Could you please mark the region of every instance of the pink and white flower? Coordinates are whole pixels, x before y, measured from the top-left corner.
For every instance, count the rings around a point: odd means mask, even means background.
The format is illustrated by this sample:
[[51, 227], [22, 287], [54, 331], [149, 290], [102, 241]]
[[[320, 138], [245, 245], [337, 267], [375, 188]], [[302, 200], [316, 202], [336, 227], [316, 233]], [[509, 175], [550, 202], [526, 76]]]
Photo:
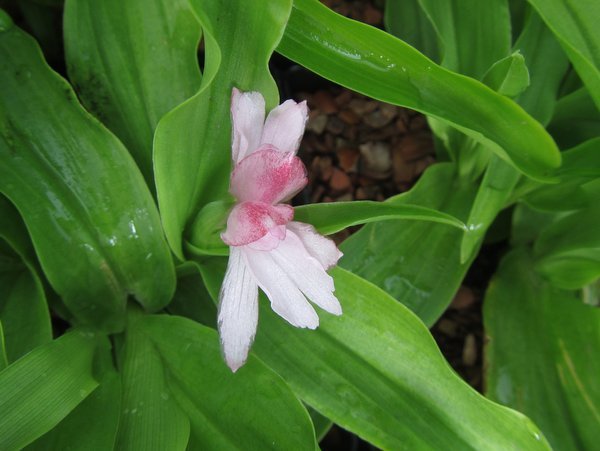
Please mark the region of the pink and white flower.
[[230, 258], [220, 294], [218, 323], [222, 346], [227, 364], [234, 372], [244, 364], [256, 332], [258, 319], [258, 288], [265, 292], [275, 312], [296, 327], [315, 329], [319, 323], [319, 319], [309, 300], [324, 310], [335, 315], [343, 313], [340, 304], [334, 294], [334, 282], [325, 270], [334, 266], [342, 255], [333, 242], [317, 233], [311, 225], [293, 221], [294, 209], [283, 202], [289, 200], [307, 184], [306, 169], [296, 154], [304, 130], [308, 112], [306, 102], [297, 103], [289, 99], [271, 111], [265, 119], [265, 100], [259, 92], [242, 92], [233, 88], [231, 110], [233, 125], [232, 155], [234, 166], [231, 177], [230, 191], [238, 201], [228, 216], [226, 231], [220, 236], [230, 247]]

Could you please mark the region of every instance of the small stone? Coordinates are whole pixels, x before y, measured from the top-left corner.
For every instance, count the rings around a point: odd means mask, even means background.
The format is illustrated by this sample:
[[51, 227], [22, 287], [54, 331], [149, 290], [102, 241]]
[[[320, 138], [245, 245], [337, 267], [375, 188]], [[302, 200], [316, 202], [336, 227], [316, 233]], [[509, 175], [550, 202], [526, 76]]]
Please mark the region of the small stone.
[[318, 114], [308, 120], [306, 128], [309, 131], [311, 131], [319, 135], [322, 134], [326, 127], [328, 121], [328, 117], [324, 114]]
[[437, 324], [437, 329], [444, 334], [450, 337], [455, 337], [456, 335], [457, 327], [458, 327], [457, 323], [446, 318], [441, 318]]
[[337, 154], [340, 166], [344, 171], [349, 172], [356, 172], [357, 168], [357, 164], [359, 159], [360, 153], [355, 149], [348, 148], [344, 147], [337, 150]]
[[381, 103], [379, 108], [368, 114], [363, 119], [366, 124], [372, 127], [377, 128], [382, 127], [388, 124], [396, 117], [397, 113], [397, 106]]
[[418, 116], [413, 117], [410, 122], [410, 129], [413, 130], [428, 130], [428, 126], [427, 122], [426, 117], [422, 115], [418, 115]]
[[379, 179], [387, 178], [390, 174], [392, 166], [390, 151], [390, 147], [387, 143], [379, 142], [369, 142], [359, 146], [365, 174], [371, 177]]
[[415, 175], [415, 164], [412, 162], [408, 162], [405, 160], [400, 152], [393, 152], [392, 158], [393, 164], [393, 179], [396, 185], [399, 186], [402, 184], [406, 184], [411, 182]]
[[321, 185], [317, 185], [313, 190], [311, 194], [310, 199], [312, 203], [316, 203], [319, 202], [325, 193], [325, 187]]
[[393, 151], [400, 153], [405, 161], [410, 162], [423, 158], [428, 155], [434, 154], [432, 137], [423, 133], [413, 134], [415, 133], [409, 133], [403, 137]]
[[334, 135], [339, 135], [343, 132], [344, 128], [344, 122], [336, 116], [332, 116], [329, 120], [326, 127], [327, 131], [333, 134]]
[[406, 133], [408, 129], [407, 123], [406, 122], [403, 118], [399, 117], [396, 120], [395, 125], [398, 132], [402, 133]]
[[326, 182], [331, 178], [333, 172], [332, 159], [327, 156], [316, 156], [311, 165], [313, 171], [319, 179]]
[[343, 109], [339, 114], [340, 119], [346, 123], [347, 124], [354, 125], [359, 123], [360, 121], [360, 117], [354, 112], [350, 109]]
[[350, 90], [344, 89], [335, 99], [336, 105], [344, 107], [352, 98], [352, 93]]
[[466, 336], [462, 352], [462, 362], [467, 366], [472, 366], [476, 363], [477, 357], [477, 345], [475, 335], [471, 333]]
[[475, 294], [472, 289], [466, 286], [462, 285], [454, 297], [450, 306], [452, 308], [458, 310], [462, 310], [468, 308], [475, 303], [476, 299]]
[[333, 168], [332, 175], [330, 180], [329, 185], [334, 192], [339, 192], [344, 193], [349, 191], [352, 186], [352, 182], [349, 176], [343, 171], [337, 168]]
[[326, 114], [330, 114], [337, 113], [338, 107], [332, 95], [327, 91], [320, 90], [315, 93], [312, 97], [312, 103], [314, 104], [315, 108]]
[[383, 16], [381, 11], [373, 7], [371, 4], [367, 3], [363, 13], [363, 21], [368, 24], [373, 25], [378, 25], [382, 23]]
[[335, 202], [347, 202], [355, 200], [352, 194], [353, 193], [345, 193], [347, 194], [342, 194], [342, 195], [336, 198], [335, 197]]
[[362, 116], [371, 112], [375, 110], [379, 104], [377, 101], [360, 98], [355, 98], [350, 101], [348, 105], [351, 110], [359, 116]]

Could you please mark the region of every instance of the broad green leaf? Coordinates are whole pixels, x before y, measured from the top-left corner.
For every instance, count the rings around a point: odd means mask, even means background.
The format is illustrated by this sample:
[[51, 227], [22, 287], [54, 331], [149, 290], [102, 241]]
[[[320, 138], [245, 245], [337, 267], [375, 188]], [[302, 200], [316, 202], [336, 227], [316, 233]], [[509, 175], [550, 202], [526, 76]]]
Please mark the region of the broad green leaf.
[[94, 364], [94, 375], [99, 384], [97, 388], [62, 420], [56, 427], [25, 448], [28, 451], [66, 450], [73, 451], [106, 450], [114, 449], [117, 430], [121, 409], [121, 380], [113, 365], [112, 349], [109, 340], [103, 340], [101, 348], [97, 352]]
[[235, 375], [226, 367], [219, 348], [219, 340], [215, 331], [181, 317], [163, 315], [143, 317], [140, 321], [140, 328], [152, 342], [167, 371], [167, 384], [175, 399], [190, 418], [192, 442], [196, 445], [195, 449], [282, 450], [315, 450], [314, 430], [307, 412], [282, 379], [257, 359], [251, 356], [246, 364]]
[[448, 225], [465, 230], [464, 223], [450, 215], [428, 208], [415, 205], [402, 204], [396, 205], [390, 202], [357, 201], [353, 202], [344, 202], [313, 204], [295, 207], [294, 219], [303, 222], [311, 224], [322, 234], [329, 234], [337, 232], [351, 226], [387, 220], [399, 219], [429, 221]]
[[419, 0], [387, 0], [385, 3], [385, 13], [384, 17], [385, 25], [385, 29], [389, 32], [417, 49], [432, 60], [439, 63], [440, 59], [438, 45], [438, 37], [429, 19], [424, 13], [420, 5]]
[[600, 3], [595, 0], [571, 0], [567, 2], [560, 0], [527, 0], [536, 9], [547, 25], [554, 33], [583, 81], [588, 88], [597, 106], [600, 110], [600, 36], [597, 32], [597, 25], [600, 18]]
[[448, 69], [480, 80], [484, 74], [495, 62], [509, 56], [511, 44], [511, 33], [509, 9], [507, 0], [491, 0], [484, 2], [477, 0], [419, 0], [423, 13], [427, 15], [438, 35], [439, 46], [442, 57], [441, 65]]
[[486, 350], [487, 372], [486, 376], [487, 396], [496, 401], [518, 410], [531, 417], [541, 429], [554, 449], [561, 450], [596, 449], [598, 442], [598, 432], [600, 428], [600, 378], [600, 362], [596, 359], [600, 340], [600, 310], [581, 303], [574, 293], [556, 289], [541, 279], [532, 269], [533, 260], [524, 249], [517, 249], [505, 257], [487, 292], [484, 304], [484, 318], [486, 331], [490, 338]]
[[110, 0], [99, 1], [89, 0], [68, 0], [65, 5], [64, 23], [65, 49], [69, 76], [84, 105], [118, 136], [135, 158], [147, 181], [153, 186], [152, 143], [155, 128], [161, 117], [174, 107], [195, 94], [200, 84], [197, 49], [201, 34], [200, 27], [186, 0], [136, 0], [132, 1]]
[[529, 73], [523, 56], [518, 51], [494, 63], [483, 76], [482, 82], [500, 94], [510, 97], [515, 97], [524, 91], [530, 85]]
[[309, 414], [315, 430], [315, 434], [317, 442], [320, 442], [330, 430], [333, 424], [331, 420], [326, 417], [322, 415], [308, 405], [307, 410]]
[[0, 69], [4, 75], [0, 87], [0, 191], [13, 202], [24, 219], [47, 278], [77, 319], [110, 330], [118, 330], [121, 326], [127, 295], [132, 294], [148, 310], [159, 310], [168, 302], [174, 289], [174, 269], [170, 253], [162, 235], [158, 214], [150, 193], [133, 161], [119, 141], [82, 109], [68, 84], [46, 65], [34, 40], [13, 25], [0, 34]]
[[141, 312], [130, 312], [123, 346], [119, 352], [119, 365], [122, 369], [122, 396], [121, 413], [116, 443], [116, 449], [165, 450], [185, 450], [190, 432], [190, 422], [186, 415], [173, 399], [168, 390], [166, 369], [160, 354], [148, 336], [140, 327]]
[[200, 274], [198, 266], [195, 262], [188, 261], [178, 267], [178, 273], [177, 288], [173, 298], [167, 309], [169, 313], [191, 319], [205, 325], [216, 329], [217, 325], [217, 310], [205, 286]]
[[37, 348], [0, 372], [0, 449], [7, 450], [20, 449], [50, 430], [89, 395], [98, 385], [92, 374], [92, 362], [97, 340], [94, 334], [75, 329], [52, 342]]
[[0, 320], [0, 371], [7, 367], [8, 365], [8, 358], [6, 354], [5, 343], [4, 335], [4, 331], [2, 326], [2, 322]]
[[[531, 421], [519, 413], [494, 404], [469, 387], [446, 363], [427, 329], [416, 316], [377, 287], [341, 268], [330, 271], [335, 280], [336, 292], [345, 313], [338, 317], [321, 312], [319, 329], [311, 330], [294, 328], [274, 313], [265, 297], [260, 298], [260, 321], [253, 352], [285, 379], [303, 401], [336, 423], [382, 449], [549, 449], [542, 435]], [[209, 291], [216, 295], [225, 268], [216, 261], [204, 267], [205, 281], [213, 286]]]
[[[460, 263], [460, 243], [462, 231], [446, 225], [402, 220], [368, 224], [347, 239], [341, 246], [344, 256], [340, 262], [341, 266], [363, 277], [382, 288], [413, 311], [428, 325], [432, 325], [449, 305], [471, 262]], [[412, 190], [405, 194], [392, 198], [388, 202], [395, 205], [409, 204], [420, 205], [450, 214], [461, 219], [466, 217], [474, 197], [476, 187], [457, 178], [455, 164], [443, 163], [428, 168]]]
[[451, 125], [487, 146], [503, 158], [509, 160], [521, 171], [534, 178], [545, 179], [560, 162], [560, 156], [554, 143], [543, 127], [509, 99], [494, 92], [479, 82], [443, 69], [403, 42], [380, 30], [345, 18], [332, 12], [316, 0], [296, 0], [284, 35], [278, 48], [280, 53], [324, 77], [376, 99], [414, 109]]
[[524, 56], [530, 79], [529, 87], [518, 97], [517, 102], [532, 116], [544, 125], [548, 124], [553, 113], [561, 83], [568, 68], [568, 61], [559, 44], [552, 33], [543, 22], [537, 13], [531, 10], [528, 15], [522, 32], [514, 44], [513, 51], [519, 52]]
[[557, 103], [556, 110], [548, 129], [559, 145], [563, 148], [568, 148], [573, 147], [596, 137], [600, 136], [600, 112], [589, 95], [589, 91], [584, 87], [562, 98]]
[[43, 287], [33, 263], [32, 246], [27, 236], [25, 227], [14, 207], [2, 196], [0, 196], [0, 258], [3, 262], [0, 266], [0, 319], [4, 325], [5, 350], [9, 362], [14, 361], [34, 348], [52, 340], [52, 331], [49, 312]]
[[182, 235], [187, 225], [205, 204], [223, 198], [228, 189], [231, 155], [230, 99], [233, 86], [245, 91], [260, 91], [265, 98], [268, 108], [273, 108], [278, 102], [277, 88], [268, 70], [268, 61], [283, 32], [291, 7], [291, 0], [273, 2], [266, 0], [253, 1], [235, 0], [229, 2], [225, 8], [219, 0], [191, 0], [191, 5], [201, 24], [204, 35], [205, 49], [204, 73], [200, 89], [196, 95], [165, 116], [158, 125], [154, 143], [155, 148], [154, 161], [158, 197], [164, 228], [173, 252], [183, 260]]
[[598, 224], [600, 224], [600, 206], [596, 203], [590, 208], [573, 213], [559, 219], [543, 230], [535, 244], [534, 250], [536, 269], [558, 286], [567, 289], [574, 289], [581, 288], [600, 277], [600, 233], [598, 233]]

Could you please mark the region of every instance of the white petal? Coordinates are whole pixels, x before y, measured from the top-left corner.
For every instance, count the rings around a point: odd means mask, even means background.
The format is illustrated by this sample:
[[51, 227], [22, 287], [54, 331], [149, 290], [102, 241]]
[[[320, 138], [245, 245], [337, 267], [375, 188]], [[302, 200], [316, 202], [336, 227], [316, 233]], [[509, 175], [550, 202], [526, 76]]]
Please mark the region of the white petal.
[[275, 261], [300, 290], [308, 297], [308, 299], [326, 311], [335, 315], [342, 315], [342, 309], [338, 299], [333, 295], [334, 287], [334, 282], [331, 276], [329, 276], [321, 264], [314, 258], [310, 255], [296, 234], [289, 229], [285, 238], [271, 253]]
[[245, 256], [240, 248], [231, 247], [227, 270], [220, 293], [218, 320], [218, 325], [223, 352], [228, 366], [234, 372], [245, 363], [250, 347], [254, 340], [258, 319], [258, 289], [257, 284], [245, 261]]
[[272, 110], [267, 117], [264, 126], [261, 140], [261, 144], [270, 144], [282, 151], [287, 152], [296, 152], [303, 134], [308, 116], [308, 110], [306, 102], [297, 103], [292, 100], [288, 100]]
[[242, 92], [233, 87], [231, 105], [232, 127], [232, 159], [236, 164], [259, 147], [261, 136], [263, 132], [263, 125], [265, 118], [265, 102], [263, 96], [258, 92]]
[[338, 261], [343, 255], [332, 240], [321, 235], [317, 232], [313, 226], [305, 223], [291, 221], [287, 224], [287, 228], [296, 234], [310, 255], [320, 262], [324, 269], [328, 269], [336, 265]]
[[270, 300], [272, 309], [279, 315], [293, 325], [297, 327], [315, 329], [319, 323], [319, 319], [315, 311], [298, 288], [288, 277], [285, 273], [274, 261], [270, 251], [264, 251], [254, 250], [246, 246], [242, 249], [247, 256], [248, 264], [256, 279], [260, 288], [262, 289]]

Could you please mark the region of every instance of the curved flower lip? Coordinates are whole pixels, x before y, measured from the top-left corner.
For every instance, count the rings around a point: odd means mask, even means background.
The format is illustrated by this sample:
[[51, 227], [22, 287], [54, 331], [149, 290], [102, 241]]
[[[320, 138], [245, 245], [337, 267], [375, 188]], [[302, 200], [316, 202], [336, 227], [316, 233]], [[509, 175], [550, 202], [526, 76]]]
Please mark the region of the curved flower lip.
[[[230, 213], [227, 222], [227, 228], [225, 232], [221, 234], [221, 237], [226, 244], [230, 246], [243, 246], [258, 241], [270, 232], [275, 236], [281, 236], [281, 233], [277, 232], [277, 226], [284, 226], [293, 219], [294, 212], [292, 207], [284, 204], [272, 205], [262, 202], [255, 202], [247, 201], [236, 205]], [[281, 238], [285, 238], [285, 233]]]

